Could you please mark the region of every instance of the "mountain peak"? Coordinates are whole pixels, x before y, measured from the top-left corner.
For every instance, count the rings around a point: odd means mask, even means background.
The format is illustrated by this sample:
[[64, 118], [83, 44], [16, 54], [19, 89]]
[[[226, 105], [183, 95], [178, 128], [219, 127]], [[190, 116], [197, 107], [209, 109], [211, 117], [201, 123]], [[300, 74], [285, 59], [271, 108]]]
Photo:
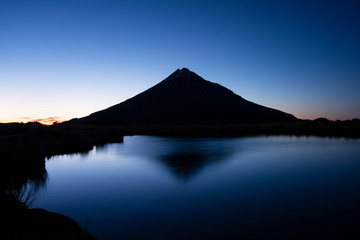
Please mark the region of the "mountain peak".
[[190, 75], [190, 74], [194, 74], [196, 73], [192, 72], [187, 68], [181, 68], [183, 69], [178, 69], [174, 72], [175, 76], [175, 77], [186, 76], [186, 77]]
[[183, 67], [182, 69], [178, 69], [180, 72], [184, 73], [191, 72], [188, 68]]
[[226, 88], [218, 84], [205, 80], [200, 76], [186, 68], [178, 69], [164, 80], [143, 92], [123, 102], [106, 109], [99, 111], [79, 120], [83, 122], [98, 122], [108, 124], [123, 122], [134, 124], [155, 124], [186, 125], [193, 124], [208, 125], [231, 124], [268, 123], [287, 120], [296, 120], [295, 116], [250, 102]]
[[190, 81], [196, 79], [203, 79], [195, 73], [191, 71], [187, 68], [184, 67], [180, 69], [179, 68], [163, 81], [166, 82], [167, 82], [175, 80], [179, 81], [180, 80], [185, 81], [183, 80]]
[[177, 70], [184, 71], [189, 71], [189, 69], [185, 67], [181, 68], [182, 69], [178, 68]]

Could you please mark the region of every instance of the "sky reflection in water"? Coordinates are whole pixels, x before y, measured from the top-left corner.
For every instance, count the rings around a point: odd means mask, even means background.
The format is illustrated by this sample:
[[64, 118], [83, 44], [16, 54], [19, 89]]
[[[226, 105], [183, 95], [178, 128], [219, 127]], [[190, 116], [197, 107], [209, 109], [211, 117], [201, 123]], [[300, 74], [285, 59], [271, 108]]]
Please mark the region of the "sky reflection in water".
[[333, 236], [339, 232], [352, 231], [360, 212], [356, 204], [360, 199], [360, 140], [282, 137], [222, 138], [209, 139], [193, 138], [169, 138], [141, 136], [125, 137], [123, 144], [110, 144], [97, 148], [85, 155], [67, 155], [55, 157], [47, 161], [48, 181], [46, 190], [38, 198], [33, 206], [64, 214], [74, 219], [83, 227], [86, 218], [89, 232], [102, 239], [133, 238], [175, 239], [196, 238], [257, 238], [265, 236], [291, 235], [296, 232], [297, 237], [324, 236], [324, 231]]

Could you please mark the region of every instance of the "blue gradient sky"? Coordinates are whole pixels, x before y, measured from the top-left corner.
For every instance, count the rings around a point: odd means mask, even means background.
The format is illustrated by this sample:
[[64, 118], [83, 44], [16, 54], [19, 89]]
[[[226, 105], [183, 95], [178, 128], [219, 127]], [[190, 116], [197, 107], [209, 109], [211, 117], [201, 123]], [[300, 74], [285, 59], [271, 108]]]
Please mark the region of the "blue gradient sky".
[[19, 121], [57, 117], [61, 120], [84, 116], [123, 101], [158, 83], [178, 68], [187, 67], [206, 79], [220, 84], [251, 101], [291, 113], [300, 118], [326, 117], [330, 119], [351, 119], [360, 116], [360, 4], [355, 1], [183, 1], [170, 0], [146, 1], [32, 1], [0, 0], [0, 122]]

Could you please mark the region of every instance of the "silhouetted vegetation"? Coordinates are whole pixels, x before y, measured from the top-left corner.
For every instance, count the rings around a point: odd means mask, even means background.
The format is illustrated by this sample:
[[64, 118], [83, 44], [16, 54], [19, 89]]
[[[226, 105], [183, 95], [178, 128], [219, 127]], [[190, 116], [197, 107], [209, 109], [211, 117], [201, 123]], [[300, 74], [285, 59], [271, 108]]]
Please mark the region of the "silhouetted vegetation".
[[[78, 224], [71, 219], [60, 214], [50, 212], [40, 209], [30, 209], [28, 208], [36, 197], [39, 191], [46, 186], [47, 174], [45, 168], [42, 168], [43, 172], [35, 167], [28, 170], [27, 175], [22, 176], [19, 173], [14, 176], [2, 174], [2, 188], [0, 192], [0, 204], [2, 223], [5, 230], [1, 232], [1, 239], [94, 239], [92, 236], [82, 231]], [[31, 176], [27, 180], [25, 176]], [[3, 182], [7, 178], [8, 181]], [[5, 183], [12, 183], [9, 185]]]
[[356, 138], [360, 138], [360, 120], [356, 119], [343, 121], [331, 121], [324, 118], [313, 120], [305, 120], [289, 121], [266, 124], [235, 124], [213, 125], [159, 125], [131, 125], [102, 124], [98, 123], [94, 125], [87, 124], [81, 125], [64, 124], [74, 127], [76, 126], [82, 128], [86, 126], [89, 128], [94, 128], [106, 126], [124, 135], [151, 135], [174, 136], [189, 136], [212, 137], [216, 136], [223, 137], [232, 137], [260, 135], [283, 135], [306, 136], [335, 137]]
[[302, 120], [264, 124], [218, 125], [167, 125], [140, 125], [124, 127], [124, 135], [153, 135], [174, 136], [225, 137], [235, 137], [261, 135], [280, 135], [303, 136], [335, 137], [356, 138], [360, 138], [360, 122], [357, 118], [352, 120], [340, 121], [334, 121]]
[[71, 219], [62, 215], [48, 212], [40, 209], [29, 209], [27, 208], [35, 198], [39, 188], [45, 186], [47, 177], [45, 166], [45, 160], [53, 155], [69, 153], [86, 152], [92, 149], [94, 145], [112, 142], [120, 142], [123, 140], [122, 135], [117, 134], [114, 130], [107, 127], [94, 127], [70, 128], [65, 126], [55, 125], [51, 127], [42, 125], [38, 123], [19, 124], [16, 123], [12, 124], [0, 124], [0, 149], [1, 163], [0, 174], [0, 205], [2, 209], [2, 216], [6, 223], [4, 228], [8, 231], [3, 232], [2, 239], [40, 239], [44, 238], [65, 239], [92, 239], [94, 238], [82, 231], [78, 225]]
[[96, 239], [84, 231], [83, 231], [75, 221], [63, 215], [56, 213], [52, 213], [42, 209], [28, 209], [26, 206], [10, 193], [0, 192], [0, 203], [2, 224], [4, 231], [1, 232], [1, 239], [76, 239]]

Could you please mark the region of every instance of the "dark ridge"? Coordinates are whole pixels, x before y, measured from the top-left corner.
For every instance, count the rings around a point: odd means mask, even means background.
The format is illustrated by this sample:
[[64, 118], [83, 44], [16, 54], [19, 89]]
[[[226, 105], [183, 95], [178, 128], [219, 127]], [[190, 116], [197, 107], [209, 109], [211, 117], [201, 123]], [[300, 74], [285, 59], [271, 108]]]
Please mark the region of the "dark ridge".
[[178, 69], [165, 79], [156, 85], [145, 91], [123, 102], [103, 110], [94, 113], [86, 117], [72, 120], [71, 122], [82, 123], [113, 124], [155, 124], [188, 125], [192, 124], [201, 125], [238, 124], [270, 123], [297, 120], [293, 115], [286, 113], [250, 102], [237, 95], [230, 90], [218, 84], [205, 80], [193, 72], [186, 68]]

